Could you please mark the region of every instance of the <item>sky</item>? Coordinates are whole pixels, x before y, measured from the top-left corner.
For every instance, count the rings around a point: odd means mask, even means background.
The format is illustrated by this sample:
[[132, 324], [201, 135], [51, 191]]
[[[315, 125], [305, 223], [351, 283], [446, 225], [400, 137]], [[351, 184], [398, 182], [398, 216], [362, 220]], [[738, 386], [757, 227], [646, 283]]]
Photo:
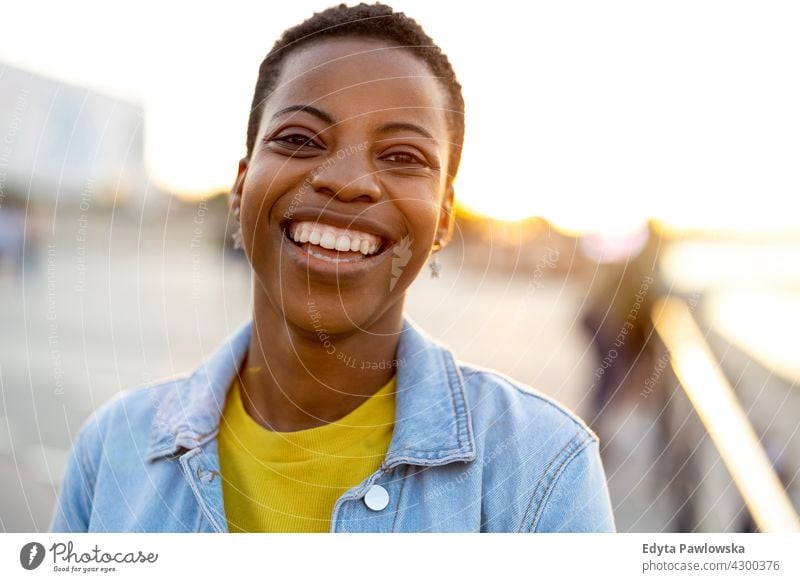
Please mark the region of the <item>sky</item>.
[[[449, 57], [465, 91], [467, 136], [455, 195], [474, 211], [506, 220], [541, 215], [567, 231], [622, 233], [636, 229], [650, 216], [676, 228], [751, 230], [800, 230], [797, 199], [800, 194], [800, 5], [792, 2], [642, 2], [468, 2], [401, 0], [391, 5], [418, 20]], [[311, 0], [285, 2], [118, 2], [18, 0], [4, 3], [0, 61], [142, 104], [145, 112], [145, 158], [152, 179], [169, 191], [202, 195], [230, 188], [244, 146], [246, 123], [259, 63], [281, 31], [335, 2]]]

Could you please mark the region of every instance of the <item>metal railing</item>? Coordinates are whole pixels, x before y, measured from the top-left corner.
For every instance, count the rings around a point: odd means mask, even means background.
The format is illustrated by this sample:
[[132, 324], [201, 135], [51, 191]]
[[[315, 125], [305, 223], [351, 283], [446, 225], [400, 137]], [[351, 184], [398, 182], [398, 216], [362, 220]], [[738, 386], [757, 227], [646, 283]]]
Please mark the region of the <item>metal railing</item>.
[[670, 354], [671, 365], [679, 381], [709, 434], [755, 522], [761, 532], [800, 532], [800, 519], [739, 402], [733, 389], [716, 360], [686, 303], [676, 298], [659, 298], [656, 303], [651, 316], [657, 332]]

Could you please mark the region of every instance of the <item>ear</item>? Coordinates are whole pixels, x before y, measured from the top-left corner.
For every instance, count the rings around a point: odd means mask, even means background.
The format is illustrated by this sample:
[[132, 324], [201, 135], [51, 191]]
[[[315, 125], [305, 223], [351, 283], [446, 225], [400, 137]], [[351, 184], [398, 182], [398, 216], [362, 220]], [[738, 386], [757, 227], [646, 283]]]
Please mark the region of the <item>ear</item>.
[[241, 158], [238, 165], [237, 176], [229, 196], [229, 208], [238, 221], [240, 211], [242, 195], [243, 185], [246, 176], [248, 165], [248, 158]]
[[443, 248], [450, 242], [454, 228], [454, 214], [453, 210], [454, 194], [454, 189], [452, 181], [450, 181], [443, 196], [439, 215], [439, 219], [436, 236], [436, 239], [439, 243], [439, 248]]

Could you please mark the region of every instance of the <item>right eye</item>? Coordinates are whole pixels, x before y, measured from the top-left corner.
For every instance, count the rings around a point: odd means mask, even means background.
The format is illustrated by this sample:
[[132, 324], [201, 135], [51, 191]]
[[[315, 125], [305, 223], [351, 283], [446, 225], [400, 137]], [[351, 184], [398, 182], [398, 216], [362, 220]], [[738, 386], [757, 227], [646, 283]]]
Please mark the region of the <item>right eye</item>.
[[321, 149], [321, 146], [314, 141], [314, 139], [305, 135], [304, 134], [291, 134], [283, 135], [267, 140], [272, 142], [276, 142], [286, 147], [293, 149], [308, 148]]

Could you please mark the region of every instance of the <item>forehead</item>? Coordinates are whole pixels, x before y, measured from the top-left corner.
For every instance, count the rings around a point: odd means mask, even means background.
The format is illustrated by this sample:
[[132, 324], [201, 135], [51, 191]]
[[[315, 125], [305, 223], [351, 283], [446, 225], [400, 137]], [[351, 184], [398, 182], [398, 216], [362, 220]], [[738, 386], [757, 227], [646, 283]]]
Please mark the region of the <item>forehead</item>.
[[388, 118], [410, 118], [426, 123], [430, 131], [446, 131], [447, 95], [441, 84], [422, 60], [407, 50], [379, 41], [364, 39], [339, 38], [322, 40], [292, 53], [285, 60], [275, 89], [265, 103], [265, 113], [290, 105], [311, 104], [330, 113], [338, 121], [357, 118], [384, 121]]

